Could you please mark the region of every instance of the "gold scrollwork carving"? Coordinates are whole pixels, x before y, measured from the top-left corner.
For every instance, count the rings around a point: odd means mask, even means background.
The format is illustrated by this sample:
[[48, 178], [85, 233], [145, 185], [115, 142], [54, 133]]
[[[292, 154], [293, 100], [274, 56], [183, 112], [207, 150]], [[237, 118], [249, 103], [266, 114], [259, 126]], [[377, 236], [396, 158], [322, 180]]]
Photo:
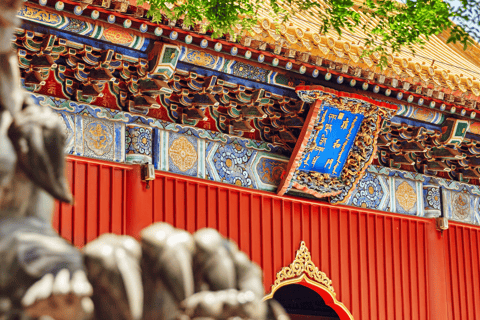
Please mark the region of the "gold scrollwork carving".
[[334, 289], [332, 285], [332, 281], [327, 277], [325, 273], [319, 270], [311, 260], [311, 255], [308, 249], [303, 241], [302, 241], [299, 249], [296, 254], [295, 260], [287, 267], [282, 268], [277, 274], [275, 282], [272, 286], [272, 292], [274, 291], [273, 288], [278, 287], [283, 281], [298, 277], [305, 273], [310, 279], [315, 281], [321, 285], [332, 294], [335, 295]]
[[54, 13], [48, 12], [44, 10], [24, 6], [18, 13], [19, 16], [30, 20], [34, 20], [50, 24], [57, 24], [61, 22], [61, 19], [59, 15]]

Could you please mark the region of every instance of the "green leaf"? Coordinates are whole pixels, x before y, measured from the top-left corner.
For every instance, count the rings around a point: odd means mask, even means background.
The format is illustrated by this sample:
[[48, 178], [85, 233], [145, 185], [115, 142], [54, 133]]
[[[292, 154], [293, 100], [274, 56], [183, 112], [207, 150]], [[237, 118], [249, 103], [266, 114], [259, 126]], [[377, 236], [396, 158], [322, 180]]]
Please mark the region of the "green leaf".
[[[428, 40], [431, 36], [440, 34], [445, 31], [449, 32], [447, 43], [459, 41], [466, 48], [473, 42], [472, 35], [480, 36], [480, 0], [465, 0], [457, 1], [455, 7], [442, 0], [406, 0], [402, 3], [395, 0], [366, 0], [356, 8], [353, 0], [325, 0], [321, 2], [313, 0], [286, 0], [280, 1], [272, 0], [264, 2], [241, 0], [185, 0], [176, 4], [173, 10], [169, 0], [137, 0], [138, 5], [149, 3], [150, 7], [148, 14], [154, 22], [161, 22], [165, 19], [176, 20], [183, 20], [184, 25], [191, 26], [202, 23], [211, 32], [212, 38], [221, 37], [226, 34], [233, 34], [237, 26], [249, 30], [258, 23], [258, 13], [267, 3], [271, 8], [269, 14], [275, 22], [286, 22], [294, 18], [304, 19], [309, 16], [317, 17], [320, 21], [319, 31], [324, 34], [334, 29], [340, 36], [347, 30], [353, 33], [358, 27], [367, 34], [367, 38], [360, 40], [371, 48], [365, 51], [364, 55], [376, 52], [381, 53], [380, 66], [386, 65], [387, 50], [393, 53], [406, 48], [412, 51], [413, 46], [426, 44], [422, 37]], [[328, 14], [322, 15], [314, 14], [320, 8]]]

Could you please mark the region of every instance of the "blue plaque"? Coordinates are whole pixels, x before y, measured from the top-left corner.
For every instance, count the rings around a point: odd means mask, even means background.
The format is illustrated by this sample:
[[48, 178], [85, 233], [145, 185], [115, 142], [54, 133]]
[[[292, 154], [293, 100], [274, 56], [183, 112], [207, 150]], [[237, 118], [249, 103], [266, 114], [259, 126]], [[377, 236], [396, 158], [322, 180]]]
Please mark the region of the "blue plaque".
[[321, 198], [328, 197], [331, 203], [343, 203], [348, 200], [354, 186], [364, 174], [367, 167], [374, 159], [378, 134], [381, 128], [382, 120], [388, 120], [395, 114], [397, 107], [352, 93], [337, 92], [331, 89], [318, 86], [298, 86], [295, 91], [304, 102], [311, 103], [310, 109], [286, 170], [277, 191], [277, 195], [282, 195], [293, 189]]
[[339, 110], [330, 106], [324, 106], [320, 112], [319, 121], [315, 125], [310, 137], [307, 148], [298, 170], [303, 171], [312, 171], [329, 174], [334, 177], [339, 177], [343, 168], [358, 131], [364, 118], [363, 114], [355, 113], [355, 114], [345, 110]]

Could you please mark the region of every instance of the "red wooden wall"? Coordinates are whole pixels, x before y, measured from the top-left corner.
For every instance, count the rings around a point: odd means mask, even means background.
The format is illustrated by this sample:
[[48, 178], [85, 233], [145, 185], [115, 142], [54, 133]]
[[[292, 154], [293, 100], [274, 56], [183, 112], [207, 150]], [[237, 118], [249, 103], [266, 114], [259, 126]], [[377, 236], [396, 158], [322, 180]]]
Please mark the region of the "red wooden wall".
[[480, 232], [479, 228], [460, 224], [450, 224], [449, 230], [446, 234], [445, 241], [447, 278], [448, 296], [448, 319], [459, 320], [480, 320]]
[[151, 185], [151, 195], [143, 198], [143, 222], [147, 225], [156, 221], [164, 221], [192, 232], [199, 228], [206, 227], [214, 228], [238, 243], [240, 248], [263, 268], [267, 292], [274, 281], [275, 274], [283, 267], [291, 263], [300, 244], [303, 239], [311, 252], [314, 263], [329, 276], [337, 293], [337, 299], [345, 304], [356, 319], [428, 319], [427, 314], [428, 295], [427, 290], [426, 242], [425, 237], [427, 220], [403, 216], [381, 215], [371, 212], [364, 212], [350, 208], [335, 206], [286, 197], [279, 197], [266, 193], [200, 181], [161, 173]]
[[144, 227], [156, 221], [164, 221], [191, 232], [204, 227], [214, 228], [238, 243], [240, 248], [263, 268], [267, 293], [277, 271], [291, 263], [302, 240], [306, 242], [314, 262], [332, 281], [339, 301], [343, 302], [356, 319], [480, 319], [479, 264], [480, 254], [478, 246], [480, 230], [470, 227], [453, 225], [443, 234], [435, 230], [434, 220], [331, 205], [316, 201], [276, 195], [157, 171], [156, 180], [150, 182], [150, 189], [140, 179], [139, 167], [92, 161], [70, 157], [68, 161], [69, 177], [75, 198], [75, 206], [58, 205], [54, 221], [61, 235], [79, 246], [105, 232], [125, 233], [135, 235]]
[[56, 203], [53, 225], [63, 237], [79, 247], [96, 238], [101, 234], [111, 232], [119, 234], [125, 234], [126, 201], [127, 189], [126, 176], [127, 172], [132, 170], [131, 166], [120, 165], [77, 157], [68, 157], [67, 162], [67, 176], [70, 183], [70, 189], [74, 196], [74, 206], [63, 203]]

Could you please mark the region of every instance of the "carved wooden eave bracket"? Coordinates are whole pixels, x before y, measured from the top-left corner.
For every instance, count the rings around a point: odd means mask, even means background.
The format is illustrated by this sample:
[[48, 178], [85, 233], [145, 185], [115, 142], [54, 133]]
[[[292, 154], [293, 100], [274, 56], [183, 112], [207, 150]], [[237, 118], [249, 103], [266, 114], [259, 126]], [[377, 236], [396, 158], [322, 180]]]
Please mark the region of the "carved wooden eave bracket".
[[327, 306], [331, 307], [339, 316], [341, 320], [353, 320], [353, 316], [344, 304], [337, 300], [336, 294], [331, 281], [324, 272], [320, 271], [316, 265], [312, 261], [310, 252], [306, 246], [304, 241], [301, 241], [300, 247], [297, 251], [294, 261], [288, 266], [283, 268], [277, 273], [275, 282], [271, 287], [270, 293], [264, 297], [264, 300], [273, 298], [276, 291], [281, 288], [288, 285], [295, 284], [303, 285], [313, 290], [321, 296]]
[[298, 96], [304, 101], [312, 104], [283, 179], [277, 191], [278, 195], [283, 195], [293, 188], [318, 197], [330, 197], [330, 203], [341, 203], [348, 198], [350, 192], [364, 173], [369, 164], [373, 161], [376, 150], [377, 139], [383, 120], [389, 120], [395, 113], [398, 107], [358, 95], [340, 92], [319, 86], [303, 86], [295, 88]]

